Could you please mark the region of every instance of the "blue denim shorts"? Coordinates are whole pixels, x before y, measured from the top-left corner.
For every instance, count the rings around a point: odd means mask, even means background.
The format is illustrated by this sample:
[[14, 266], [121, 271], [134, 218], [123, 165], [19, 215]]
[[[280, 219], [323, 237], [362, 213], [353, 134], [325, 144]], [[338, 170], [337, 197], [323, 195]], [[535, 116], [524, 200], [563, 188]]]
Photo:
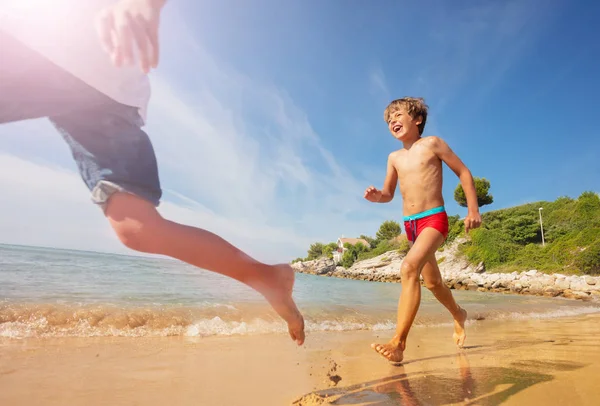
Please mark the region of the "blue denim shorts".
[[111, 195], [116, 192], [127, 192], [138, 196], [158, 206], [162, 194], [159, 179], [156, 157], [149, 137], [141, 128], [143, 123], [136, 107], [123, 105], [96, 90], [0, 30], [0, 123], [47, 117], [58, 130], [69, 146], [82, 178], [92, 194], [92, 200], [104, 209]]

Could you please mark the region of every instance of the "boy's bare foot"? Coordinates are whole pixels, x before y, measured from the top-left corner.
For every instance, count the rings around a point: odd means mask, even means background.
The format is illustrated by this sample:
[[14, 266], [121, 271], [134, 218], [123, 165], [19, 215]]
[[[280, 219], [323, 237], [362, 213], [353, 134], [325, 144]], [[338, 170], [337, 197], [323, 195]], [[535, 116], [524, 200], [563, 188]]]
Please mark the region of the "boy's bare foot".
[[466, 338], [466, 334], [464, 324], [467, 318], [467, 314], [466, 309], [460, 308], [461, 313], [460, 317], [454, 320], [454, 327], [455, 331], [453, 335], [454, 342], [459, 348], [463, 348], [464, 342]]
[[290, 336], [298, 345], [302, 345], [305, 339], [304, 326], [304, 320], [292, 297], [295, 275], [293, 269], [286, 264], [271, 266], [272, 275], [265, 282], [269, 285], [259, 290], [271, 305], [276, 312], [287, 322]]
[[370, 345], [374, 350], [384, 357], [394, 365], [400, 365], [403, 359], [403, 354], [404, 348], [393, 340], [389, 343], [385, 344], [378, 344], [374, 343]]

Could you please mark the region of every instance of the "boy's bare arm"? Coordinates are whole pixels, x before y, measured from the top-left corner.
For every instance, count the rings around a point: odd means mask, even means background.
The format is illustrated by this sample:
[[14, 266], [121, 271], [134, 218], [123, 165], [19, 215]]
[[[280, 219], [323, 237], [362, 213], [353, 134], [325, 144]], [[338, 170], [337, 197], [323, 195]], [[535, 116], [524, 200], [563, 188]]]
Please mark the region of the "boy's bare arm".
[[384, 203], [390, 202], [394, 196], [398, 180], [398, 176], [393, 162], [394, 162], [395, 153], [391, 153], [388, 157], [387, 170], [386, 177], [384, 181], [384, 185], [382, 190], [378, 190], [373, 186], [368, 187], [365, 192], [364, 197], [371, 202]]
[[476, 190], [471, 172], [455, 153], [452, 150], [445, 141], [438, 137], [431, 137], [432, 141], [431, 146], [435, 154], [456, 174], [460, 181], [466, 197], [468, 209], [468, 214], [465, 220], [465, 233], [471, 229], [479, 227], [481, 223], [481, 217], [479, 213], [479, 208]]

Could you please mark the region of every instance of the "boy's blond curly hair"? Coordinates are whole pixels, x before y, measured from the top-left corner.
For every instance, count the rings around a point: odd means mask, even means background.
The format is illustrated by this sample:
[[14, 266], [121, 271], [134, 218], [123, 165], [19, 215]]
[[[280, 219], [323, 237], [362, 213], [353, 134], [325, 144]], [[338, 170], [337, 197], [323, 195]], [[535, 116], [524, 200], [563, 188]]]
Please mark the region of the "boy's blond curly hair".
[[414, 119], [418, 118], [420, 115], [422, 118], [422, 122], [418, 126], [420, 135], [424, 134], [423, 133], [427, 118], [428, 111], [428, 107], [425, 103], [423, 98], [405, 97], [404, 98], [393, 100], [386, 108], [384, 112], [384, 119], [386, 123], [388, 123], [390, 115], [401, 108], [404, 108], [409, 115]]

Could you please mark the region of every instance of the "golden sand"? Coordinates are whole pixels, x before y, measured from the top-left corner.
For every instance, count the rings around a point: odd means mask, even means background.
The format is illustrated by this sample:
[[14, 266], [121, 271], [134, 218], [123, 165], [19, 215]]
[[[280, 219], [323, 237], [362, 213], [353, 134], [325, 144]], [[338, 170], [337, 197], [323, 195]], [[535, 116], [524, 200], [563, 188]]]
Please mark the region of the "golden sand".
[[0, 339], [0, 405], [242, 405], [246, 406], [339, 404], [344, 405], [443, 405], [447, 404], [508, 405], [600, 405], [600, 314], [572, 318], [519, 321], [499, 321], [481, 322], [469, 327], [465, 350], [457, 350], [452, 342], [452, 327], [414, 328], [410, 335], [403, 367], [393, 367], [371, 349], [369, 343], [387, 338], [391, 332], [330, 332], [310, 334], [304, 347], [298, 348], [286, 337], [278, 335], [211, 338], [86, 338]]

